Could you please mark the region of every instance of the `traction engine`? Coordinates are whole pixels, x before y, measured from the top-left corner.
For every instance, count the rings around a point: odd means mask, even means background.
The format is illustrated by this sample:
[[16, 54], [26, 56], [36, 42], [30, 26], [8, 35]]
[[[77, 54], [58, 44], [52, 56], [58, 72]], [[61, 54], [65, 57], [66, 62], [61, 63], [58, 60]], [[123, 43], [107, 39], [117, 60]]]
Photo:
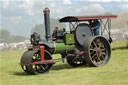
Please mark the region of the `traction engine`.
[[64, 30], [57, 30], [56, 32], [56, 36], [53, 38], [50, 33], [50, 10], [47, 8], [45, 8], [43, 12], [44, 12], [45, 28], [45, 40], [41, 40], [40, 37], [40, 35], [36, 33], [33, 33], [31, 36], [31, 41], [32, 47], [29, 47], [27, 51], [23, 54], [21, 58], [20, 63], [21, 66], [24, 71], [30, 74], [40, 74], [48, 72], [51, 68], [56, 62], [52, 57], [53, 54], [61, 54], [62, 60], [66, 60], [68, 64], [74, 67], [83, 66], [85, 65], [90, 66], [96, 67], [103, 66], [108, 63], [109, 60], [111, 55], [111, 48], [109, 43], [107, 39], [102, 36], [94, 36], [94, 34], [90, 26], [86, 23], [77, 23], [72, 30], [71, 28], [69, 33]]

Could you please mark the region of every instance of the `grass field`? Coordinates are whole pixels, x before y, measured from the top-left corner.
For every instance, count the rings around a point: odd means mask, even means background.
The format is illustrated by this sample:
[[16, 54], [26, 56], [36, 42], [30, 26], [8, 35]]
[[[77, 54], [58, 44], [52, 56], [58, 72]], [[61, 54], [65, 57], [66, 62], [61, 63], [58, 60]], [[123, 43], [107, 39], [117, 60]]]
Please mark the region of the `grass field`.
[[[102, 67], [82, 67], [74, 68], [69, 65], [65, 63], [60, 62], [56, 63], [48, 74], [38, 75], [29, 75], [25, 73], [24, 73], [19, 64], [20, 59], [25, 50], [14, 51], [10, 51], [0, 52], [0, 74], [1, 85], [128, 85], [128, 49], [125, 48], [125, 42], [119, 42], [121, 43], [116, 43], [112, 44], [112, 47], [116, 48], [116, 50], [112, 51], [112, 55], [110, 60], [108, 64]], [[58, 57], [61, 55], [53, 55], [53, 57]]]

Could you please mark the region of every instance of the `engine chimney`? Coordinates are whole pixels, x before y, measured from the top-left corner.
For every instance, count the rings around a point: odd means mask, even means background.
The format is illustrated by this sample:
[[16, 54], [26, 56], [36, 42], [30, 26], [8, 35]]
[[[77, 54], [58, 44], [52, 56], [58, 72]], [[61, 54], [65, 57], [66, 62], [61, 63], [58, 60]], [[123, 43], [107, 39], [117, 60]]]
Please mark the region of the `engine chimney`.
[[49, 8], [45, 8], [43, 12], [44, 12], [44, 16], [45, 28], [45, 36], [47, 41], [49, 42], [51, 40], [50, 29], [50, 12]]

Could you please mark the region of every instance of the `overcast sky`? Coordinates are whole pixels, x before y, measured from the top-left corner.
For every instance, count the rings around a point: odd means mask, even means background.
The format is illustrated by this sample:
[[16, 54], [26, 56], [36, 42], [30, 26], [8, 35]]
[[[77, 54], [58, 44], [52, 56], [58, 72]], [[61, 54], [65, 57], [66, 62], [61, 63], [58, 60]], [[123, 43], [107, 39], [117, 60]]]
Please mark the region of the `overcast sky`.
[[106, 12], [110, 12], [115, 14], [120, 13], [128, 13], [128, 0], [2, 0], [2, 1], [0, 0], [0, 19], [1, 25], [0, 29], [5, 29], [9, 30], [10, 33], [14, 35], [20, 35], [29, 36], [31, 32], [32, 27], [33, 27], [37, 24], [42, 24], [44, 20], [43, 16], [43, 12], [42, 12], [45, 7], [49, 7], [50, 9], [50, 14], [52, 18], [61, 18], [68, 15], [77, 16], [84, 15], [103, 14]]

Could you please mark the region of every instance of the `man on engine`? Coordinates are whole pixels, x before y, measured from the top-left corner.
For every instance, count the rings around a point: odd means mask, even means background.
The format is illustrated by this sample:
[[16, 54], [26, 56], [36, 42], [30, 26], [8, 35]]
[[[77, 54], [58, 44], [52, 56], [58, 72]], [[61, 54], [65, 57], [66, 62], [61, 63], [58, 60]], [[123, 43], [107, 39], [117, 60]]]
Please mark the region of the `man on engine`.
[[89, 24], [93, 30], [95, 36], [98, 35], [100, 35], [100, 23], [97, 19], [92, 22], [92, 20], [89, 20]]

